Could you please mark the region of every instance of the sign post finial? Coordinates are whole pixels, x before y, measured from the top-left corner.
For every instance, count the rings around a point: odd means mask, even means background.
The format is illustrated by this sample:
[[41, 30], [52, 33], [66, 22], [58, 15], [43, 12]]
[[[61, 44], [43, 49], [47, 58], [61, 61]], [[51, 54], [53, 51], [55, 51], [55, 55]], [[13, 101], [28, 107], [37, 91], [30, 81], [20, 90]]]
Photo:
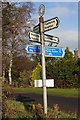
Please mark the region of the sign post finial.
[[39, 16], [43, 16], [45, 11], [45, 6], [42, 4], [41, 4], [38, 9], [38, 12]]

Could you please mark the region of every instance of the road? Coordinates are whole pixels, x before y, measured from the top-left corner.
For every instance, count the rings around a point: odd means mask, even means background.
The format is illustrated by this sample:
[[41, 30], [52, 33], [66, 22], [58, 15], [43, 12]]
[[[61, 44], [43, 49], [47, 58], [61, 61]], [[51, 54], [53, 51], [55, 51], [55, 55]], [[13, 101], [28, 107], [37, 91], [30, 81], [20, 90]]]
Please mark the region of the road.
[[[70, 112], [68, 111], [73, 112], [79, 112], [80, 108], [80, 103], [79, 105], [80, 99], [80, 98], [76, 99], [78, 98], [71, 98], [55, 96], [48, 95], [47, 99], [48, 101], [48, 107], [54, 108], [53, 107], [54, 104], [58, 104], [61, 111], [62, 110], [66, 112]], [[32, 103], [30, 102], [35, 103], [39, 103], [43, 104], [43, 96], [39, 94], [28, 93], [26, 94], [21, 93], [17, 94], [14, 94], [15, 99], [18, 101], [19, 101], [26, 103], [24, 102]], [[12, 96], [9, 97], [13, 98], [13, 94]]]

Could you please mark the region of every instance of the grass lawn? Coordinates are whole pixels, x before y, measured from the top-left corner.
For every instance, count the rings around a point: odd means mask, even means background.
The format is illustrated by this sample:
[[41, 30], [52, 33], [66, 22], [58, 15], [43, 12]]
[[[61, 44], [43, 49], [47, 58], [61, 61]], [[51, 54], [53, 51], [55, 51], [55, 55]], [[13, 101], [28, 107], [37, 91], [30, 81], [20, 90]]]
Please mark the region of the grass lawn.
[[[56, 96], [60, 96], [69, 97], [74, 97], [72, 98], [76, 97], [76, 98], [80, 97], [79, 93], [79, 89], [74, 89], [70, 88], [66, 89], [58, 88], [47, 88], [47, 92], [49, 96], [50, 95], [54, 96], [52, 95]], [[29, 93], [42, 94], [42, 88], [12, 88], [15, 94], [16, 93]]]

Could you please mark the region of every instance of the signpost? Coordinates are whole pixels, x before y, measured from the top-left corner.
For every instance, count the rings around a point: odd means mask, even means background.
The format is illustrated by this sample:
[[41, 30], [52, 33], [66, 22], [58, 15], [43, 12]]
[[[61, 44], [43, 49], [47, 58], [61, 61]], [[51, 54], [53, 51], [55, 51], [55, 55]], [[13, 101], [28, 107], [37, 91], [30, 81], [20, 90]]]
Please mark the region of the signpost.
[[56, 43], [58, 44], [59, 42], [59, 38], [51, 35], [45, 34], [44, 33], [44, 37], [45, 41]]
[[32, 32], [29, 32], [29, 36], [30, 40], [36, 42], [40, 42], [40, 35], [36, 33]]
[[29, 45], [26, 47], [27, 53], [31, 53], [34, 54], [32, 53], [39, 54], [41, 53], [41, 47], [37, 45], [33, 46], [35, 45]]
[[64, 52], [62, 48], [53, 47], [55, 48], [51, 47], [45, 47], [45, 56], [48, 57], [63, 57], [64, 56]]
[[[54, 47], [44, 47], [45, 55], [45, 57], [63, 57], [64, 55], [64, 50], [62, 48]], [[34, 54], [32, 53], [37, 54], [41, 54], [41, 46], [37, 45], [29, 45], [26, 47], [27, 53], [29, 53]]]
[[[44, 105], [43, 103], [44, 107], [44, 114], [47, 115], [47, 96], [46, 83], [46, 75], [45, 62], [45, 55], [44, 42], [44, 20], [43, 16], [42, 16], [40, 16], [39, 20], [40, 24], [40, 38], [41, 42], [42, 54], [42, 73], [43, 87], [43, 101]], [[38, 12], [40, 12], [39, 10]], [[42, 15], [42, 12], [41, 14], [41, 15]], [[39, 14], [39, 15], [40, 15], [40, 14]]]
[[45, 21], [44, 22], [44, 32], [51, 30], [58, 27], [59, 21], [58, 17], [56, 17], [49, 20]]
[[33, 29], [33, 32], [38, 33], [40, 32], [40, 24], [36, 25]]
[[45, 7], [42, 3], [39, 7], [38, 12], [40, 17], [39, 18], [39, 24], [37, 25], [33, 28], [33, 32], [29, 32], [29, 37], [32, 42], [40, 43], [41, 46], [35, 45], [36, 46], [30, 45], [28, 45], [26, 49], [28, 53], [33, 53], [40, 54], [41, 52], [42, 58], [42, 73], [43, 89], [43, 98], [44, 110], [44, 114], [47, 115], [47, 97], [46, 82], [46, 76], [45, 61], [45, 56], [48, 57], [62, 57], [64, 53], [62, 48], [45, 47], [45, 41], [58, 44], [59, 42], [59, 38], [51, 35], [44, 34], [44, 32], [51, 30], [58, 27], [59, 25], [59, 21], [58, 17], [53, 18], [46, 21], [45, 22], [43, 16], [45, 11]]
[[[44, 35], [44, 40], [50, 42], [57, 43], [58, 45], [59, 41], [59, 38], [51, 35], [45, 34]], [[38, 34], [34, 32], [29, 32], [29, 39], [34, 42], [40, 42], [40, 34]]]
[[[58, 27], [59, 26], [59, 22], [60, 22], [58, 18], [59, 17], [55, 17], [55, 18], [50, 19], [46, 21], [44, 21], [44, 32], [51, 30]], [[33, 29], [33, 30], [35, 33], [39, 33], [40, 31], [40, 24], [36, 25]]]

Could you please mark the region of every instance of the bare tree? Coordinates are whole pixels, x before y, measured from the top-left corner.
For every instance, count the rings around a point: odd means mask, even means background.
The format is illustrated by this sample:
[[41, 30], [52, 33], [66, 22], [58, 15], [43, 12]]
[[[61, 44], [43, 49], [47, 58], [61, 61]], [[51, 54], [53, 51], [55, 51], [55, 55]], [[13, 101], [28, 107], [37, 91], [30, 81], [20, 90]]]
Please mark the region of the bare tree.
[[[13, 60], [14, 55], [16, 54], [20, 55], [21, 53], [22, 55], [25, 54], [25, 48], [27, 40], [27, 36], [28, 32], [31, 28], [32, 23], [33, 25], [31, 18], [31, 14], [34, 10], [34, 6], [33, 3], [29, 2], [25, 3], [15, 3], [9, 4], [7, 1], [6, 6], [3, 10], [2, 12], [3, 18], [2, 28], [3, 30], [2, 38], [3, 38], [2, 42], [3, 50], [3, 56], [4, 54], [3, 59], [4, 59], [3, 61], [7, 60], [9, 65], [8, 69], [9, 81], [10, 86], [12, 83], [12, 79], [11, 75]], [[25, 39], [26, 37], [26, 41]], [[5, 57], [6, 55], [6, 59]]]

